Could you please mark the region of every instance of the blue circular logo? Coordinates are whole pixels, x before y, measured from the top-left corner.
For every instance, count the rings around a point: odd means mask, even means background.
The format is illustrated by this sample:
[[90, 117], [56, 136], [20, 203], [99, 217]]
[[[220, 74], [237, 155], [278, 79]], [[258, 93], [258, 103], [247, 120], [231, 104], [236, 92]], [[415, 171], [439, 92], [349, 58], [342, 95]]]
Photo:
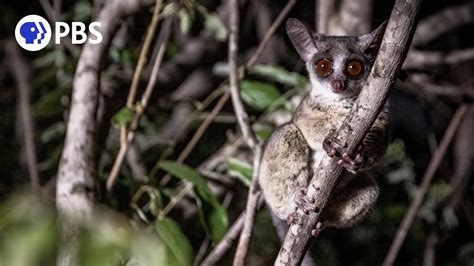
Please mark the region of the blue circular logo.
[[24, 49], [30, 51], [37, 51], [42, 49], [47, 46], [52, 36], [51, 32], [52, 32], [50, 25], [47, 20], [40, 16], [36, 15], [29, 15], [22, 18], [17, 24], [15, 30], [15, 37], [18, 44]]

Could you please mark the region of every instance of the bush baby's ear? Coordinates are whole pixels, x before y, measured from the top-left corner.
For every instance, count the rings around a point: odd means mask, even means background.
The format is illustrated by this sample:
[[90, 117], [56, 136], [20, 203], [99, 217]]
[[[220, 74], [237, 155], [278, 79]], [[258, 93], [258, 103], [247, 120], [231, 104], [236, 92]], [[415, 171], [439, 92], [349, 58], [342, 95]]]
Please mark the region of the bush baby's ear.
[[370, 57], [370, 58], [375, 59], [376, 56], [379, 50], [388, 22], [389, 21], [384, 21], [378, 28], [371, 32], [367, 34], [363, 35], [359, 37], [359, 42], [363, 48], [364, 49], [364, 53]]
[[289, 18], [286, 24], [286, 30], [289, 37], [296, 50], [300, 56], [305, 62], [309, 61], [312, 57], [317, 51], [314, 38], [312, 33], [298, 20], [293, 18]]

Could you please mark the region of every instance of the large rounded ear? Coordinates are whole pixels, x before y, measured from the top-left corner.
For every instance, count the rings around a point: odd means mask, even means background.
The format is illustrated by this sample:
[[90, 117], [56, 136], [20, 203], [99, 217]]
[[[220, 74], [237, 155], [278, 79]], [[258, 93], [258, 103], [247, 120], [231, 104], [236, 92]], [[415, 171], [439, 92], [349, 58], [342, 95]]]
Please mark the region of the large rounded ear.
[[359, 37], [359, 43], [363, 49], [364, 53], [372, 59], [376, 59], [375, 58], [379, 50], [388, 22], [389, 21], [384, 21], [379, 27], [370, 33], [363, 35]]
[[313, 39], [313, 34], [298, 20], [293, 18], [289, 18], [286, 24], [286, 30], [289, 38], [300, 56], [305, 62], [310, 61], [314, 53], [316, 53], [316, 46]]

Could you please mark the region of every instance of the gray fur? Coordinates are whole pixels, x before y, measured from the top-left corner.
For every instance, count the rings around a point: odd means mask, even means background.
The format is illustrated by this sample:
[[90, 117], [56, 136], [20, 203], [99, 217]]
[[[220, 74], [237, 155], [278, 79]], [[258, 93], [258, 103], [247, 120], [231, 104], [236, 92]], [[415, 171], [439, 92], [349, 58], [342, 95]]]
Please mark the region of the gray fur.
[[[311, 90], [299, 105], [291, 121], [277, 128], [267, 141], [262, 158], [260, 170], [260, 183], [266, 201], [274, 216], [281, 220], [285, 220], [287, 216], [297, 210], [295, 198], [300, 188], [307, 187], [308, 183], [325, 152], [322, 145], [324, 139], [332, 128], [338, 128], [353, 105], [369, 73], [376, 55], [385, 26], [383, 25], [373, 32], [359, 37], [327, 36], [311, 32], [300, 22], [291, 18], [286, 25], [290, 38], [299, 54], [306, 63], [311, 82]], [[352, 174], [345, 171], [321, 216], [324, 226], [345, 227], [351, 226], [363, 218], [376, 201], [378, 194], [378, 189], [373, 179], [364, 173]], [[367, 169], [377, 162], [383, 155], [388, 142], [386, 110], [378, 118], [365, 139], [364, 165], [360, 169]], [[320, 58], [329, 58], [333, 63], [333, 73], [326, 77], [320, 77], [315, 72], [315, 62]], [[349, 77], [345, 72], [347, 62], [353, 59], [359, 60], [363, 66], [363, 73], [356, 79]], [[342, 93], [335, 93], [330, 89], [330, 82], [334, 79], [342, 79], [346, 88]]]

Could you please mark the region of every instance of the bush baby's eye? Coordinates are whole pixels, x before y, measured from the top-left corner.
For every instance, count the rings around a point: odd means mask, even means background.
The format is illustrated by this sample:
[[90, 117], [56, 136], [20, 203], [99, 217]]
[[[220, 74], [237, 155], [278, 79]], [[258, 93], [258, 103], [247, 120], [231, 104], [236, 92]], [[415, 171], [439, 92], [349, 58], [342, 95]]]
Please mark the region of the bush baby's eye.
[[354, 78], [360, 76], [363, 70], [362, 64], [360, 61], [354, 60], [352, 61], [350, 61], [347, 65], [346, 70], [349, 76]]
[[332, 73], [332, 63], [330, 60], [326, 59], [319, 59], [316, 63], [316, 72], [319, 76], [324, 77], [328, 76], [329, 75]]

